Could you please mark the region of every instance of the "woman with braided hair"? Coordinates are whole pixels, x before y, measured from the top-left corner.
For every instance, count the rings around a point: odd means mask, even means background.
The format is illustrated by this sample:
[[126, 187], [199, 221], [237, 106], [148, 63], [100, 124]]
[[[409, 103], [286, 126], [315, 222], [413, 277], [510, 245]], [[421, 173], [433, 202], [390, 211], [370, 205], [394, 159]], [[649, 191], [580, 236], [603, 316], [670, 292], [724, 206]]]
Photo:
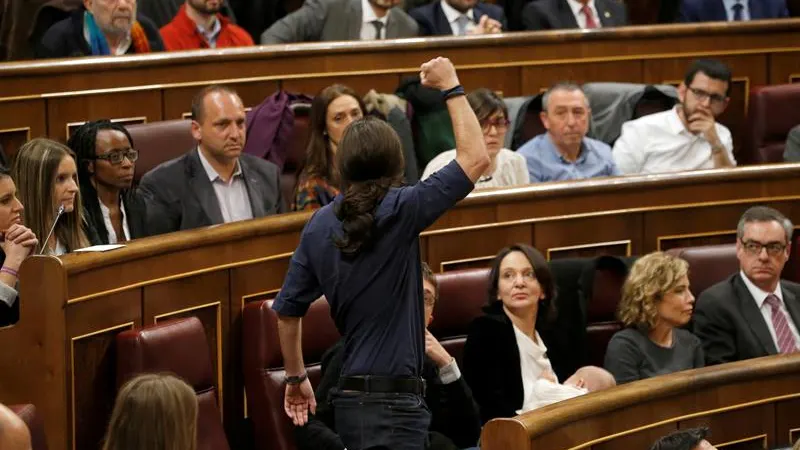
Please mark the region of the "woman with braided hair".
[[86, 220], [91, 228], [95, 231], [92, 244], [112, 244], [146, 236], [145, 227], [145, 202], [132, 186], [135, 164], [139, 154], [134, 148], [131, 136], [124, 126], [105, 120], [88, 122], [80, 127], [69, 140], [68, 145], [77, 156], [78, 176]]

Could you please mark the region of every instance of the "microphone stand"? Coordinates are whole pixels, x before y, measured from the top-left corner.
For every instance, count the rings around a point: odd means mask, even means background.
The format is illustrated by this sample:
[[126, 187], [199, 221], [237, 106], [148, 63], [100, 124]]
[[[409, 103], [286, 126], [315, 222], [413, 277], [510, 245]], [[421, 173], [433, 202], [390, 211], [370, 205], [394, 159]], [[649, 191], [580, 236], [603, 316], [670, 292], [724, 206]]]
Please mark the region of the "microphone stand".
[[54, 231], [56, 225], [59, 219], [64, 212], [64, 204], [60, 204], [57, 213], [50, 230], [41, 248], [40, 255], [44, 254], [47, 248], [47, 244]]

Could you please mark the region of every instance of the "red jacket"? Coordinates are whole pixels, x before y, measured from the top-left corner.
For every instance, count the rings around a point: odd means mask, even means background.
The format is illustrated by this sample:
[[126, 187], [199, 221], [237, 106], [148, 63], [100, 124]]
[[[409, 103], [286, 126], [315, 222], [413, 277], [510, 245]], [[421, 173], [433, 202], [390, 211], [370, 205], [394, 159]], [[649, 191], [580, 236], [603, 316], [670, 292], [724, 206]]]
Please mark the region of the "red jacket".
[[[186, 5], [182, 4], [174, 19], [160, 30], [165, 49], [169, 51], [200, 49], [210, 48], [202, 34], [198, 32], [196, 24], [190, 19], [185, 10]], [[230, 20], [221, 14], [217, 14], [217, 18], [220, 22], [221, 30], [216, 41], [216, 48], [246, 46], [255, 45], [252, 37], [242, 28], [230, 22]]]

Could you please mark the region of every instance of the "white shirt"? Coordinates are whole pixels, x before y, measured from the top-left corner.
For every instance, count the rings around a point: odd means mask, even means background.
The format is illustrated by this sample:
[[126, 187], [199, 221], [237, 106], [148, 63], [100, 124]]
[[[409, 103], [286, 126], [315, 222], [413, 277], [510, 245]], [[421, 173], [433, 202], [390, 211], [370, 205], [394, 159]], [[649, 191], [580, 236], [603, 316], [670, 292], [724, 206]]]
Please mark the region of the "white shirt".
[[575, 397], [584, 394], [587, 390], [552, 382], [539, 378], [545, 370], [552, 372], [552, 366], [546, 354], [547, 349], [537, 331], [536, 335], [536, 343], [529, 337], [515, 326], [513, 326], [516, 340], [520, 355], [520, 365], [523, 387], [523, 404], [521, 409], [516, 412], [520, 414], [560, 401]]
[[[507, 149], [501, 149], [495, 159], [496, 165], [495, 170], [490, 177], [481, 177], [475, 184], [476, 189], [495, 187], [508, 187], [529, 184], [529, 178], [527, 165], [527, 161], [523, 155]], [[426, 179], [445, 166], [456, 157], [456, 150], [449, 150], [439, 154], [427, 164], [423, 173], [421, 179]]]
[[[696, 135], [688, 131], [678, 115], [677, 108], [682, 106], [678, 104], [674, 109], [645, 116], [623, 124], [621, 134], [614, 146], [612, 153], [618, 168], [622, 174], [644, 174], [694, 170], [714, 168], [711, 144], [701, 135]], [[723, 125], [715, 123], [716, 132], [731, 161], [736, 165], [733, 153], [733, 144], [730, 131]]]
[[[587, 17], [582, 11], [584, 4], [576, 0], [566, 0], [580, 28], [585, 30], [587, 27]], [[592, 13], [592, 16], [595, 22], [597, 28], [602, 28], [602, 24], [599, 15], [598, 11], [596, 8], [594, 0], [589, 0], [587, 4]]]
[[380, 21], [383, 25], [381, 29], [380, 39], [386, 39], [386, 29], [388, 20], [391, 10], [387, 11], [387, 14], [380, 18], [377, 17], [371, 5], [368, 0], [362, 0], [362, 25], [360, 35], [360, 40], [374, 40], [376, 36], [376, 31], [375, 26], [372, 22], [376, 20]]
[[[453, 35], [458, 35], [459, 26], [457, 22], [462, 13], [454, 8], [445, 0], [441, 0], [441, 7], [450, 25]], [[476, 28], [473, 9], [472, 8], [462, 15], [466, 15], [469, 20], [466, 25], [465, 29], [465, 33], [468, 34]]]
[[777, 350], [780, 351], [778, 344], [777, 337], [772, 320], [772, 307], [765, 303], [766, 297], [771, 294], [777, 296], [780, 301], [780, 309], [779, 314], [782, 314], [785, 318], [795, 341], [796, 348], [800, 348], [800, 335], [796, 326], [792, 318], [788, 313], [783, 298], [779, 282], [774, 292], [770, 293], [764, 291], [751, 282], [744, 272], [740, 270], [740, 275], [761, 313], [764, 318], [766, 324]]
[[208, 44], [210, 48], [216, 48], [217, 40], [221, 31], [221, 21], [214, 15], [214, 21], [211, 25], [209, 29], [205, 29], [199, 25], [195, 25], [197, 30], [204, 38]]
[[723, 0], [723, 3], [726, 10], [727, 20], [730, 21], [734, 21], [734, 14], [735, 16], [734, 6], [738, 3], [742, 5], [742, 21], [750, 21], [749, 2], [746, 0]]
[[[116, 244], [118, 240], [116, 233], [110, 218], [110, 209], [104, 205], [102, 201], [99, 201], [105, 227], [108, 232], [108, 244]], [[127, 221], [127, 217], [123, 202], [120, 199], [120, 208], [122, 216], [122, 224], [125, 240], [130, 240], [130, 233]]]
[[227, 223], [251, 219], [253, 219], [252, 208], [244, 179], [240, 165], [237, 160], [237, 166], [231, 178], [226, 182], [223, 181], [215, 170], [206, 159], [202, 152], [198, 147], [198, 153], [202, 164], [215, 191], [224, 222]]

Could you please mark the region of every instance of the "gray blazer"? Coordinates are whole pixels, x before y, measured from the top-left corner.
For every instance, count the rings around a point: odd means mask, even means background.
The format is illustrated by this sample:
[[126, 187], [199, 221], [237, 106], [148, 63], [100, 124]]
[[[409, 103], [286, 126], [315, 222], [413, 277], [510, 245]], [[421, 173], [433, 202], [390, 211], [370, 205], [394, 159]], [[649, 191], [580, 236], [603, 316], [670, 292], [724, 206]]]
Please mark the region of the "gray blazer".
[[[139, 187], [144, 196], [147, 206], [147, 234], [154, 235], [224, 223], [216, 194], [200, 160], [197, 148], [195, 149], [177, 158], [161, 164], [145, 174], [142, 178]], [[277, 166], [269, 162], [247, 154], [242, 154], [239, 159], [247, 190], [254, 219], [285, 212], [286, 209], [281, 197], [280, 176]]]
[[[362, 24], [362, 13], [361, 0], [306, 0], [301, 8], [276, 22], [261, 34], [260, 43], [264, 45], [298, 42], [331, 41], [345, 41], [360, 40], [360, 36]], [[385, 33], [387, 39], [414, 37], [418, 35], [418, 23], [399, 7], [395, 7], [390, 10]]]
[[800, 162], [800, 124], [791, 129], [788, 135], [784, 152], [783, 156], [785, 162]]

